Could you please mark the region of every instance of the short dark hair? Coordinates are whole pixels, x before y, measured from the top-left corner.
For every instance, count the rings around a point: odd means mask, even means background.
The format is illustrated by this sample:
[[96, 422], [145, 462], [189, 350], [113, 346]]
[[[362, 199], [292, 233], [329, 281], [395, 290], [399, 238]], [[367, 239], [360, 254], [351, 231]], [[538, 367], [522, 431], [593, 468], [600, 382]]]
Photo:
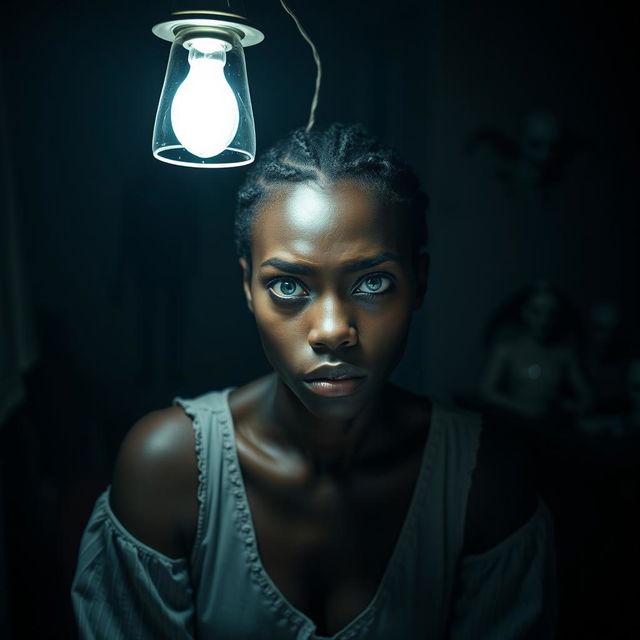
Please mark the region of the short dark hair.
[[289, 183], [344, 179], [355, 179], [381, 191], [383, 195], [393, 201], [408, 205], [414, 254], [418, 255], [427, 242], [426, 210], [429, 201], [421, 187], [419, 178], [410, 166], [399, 158], [395, 152], [384, 146], [367, 132], [362, 125], [347, 125], [335, 123], [324, 130], [311, 130], [297, 129], [278, 142], [261, 156], [250, 170], [238, 195], [235, 222], [235, 241], [238, 254], [250, 263], [251, 241], [251, 228], [257, 209], [274, 187]]

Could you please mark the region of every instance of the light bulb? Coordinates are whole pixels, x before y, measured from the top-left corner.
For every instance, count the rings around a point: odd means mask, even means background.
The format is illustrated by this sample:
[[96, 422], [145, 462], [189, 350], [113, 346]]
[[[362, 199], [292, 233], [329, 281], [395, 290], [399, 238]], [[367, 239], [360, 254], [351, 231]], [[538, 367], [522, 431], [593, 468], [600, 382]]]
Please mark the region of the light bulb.
[[236, 135], [239, 124], [239, 111], [236, 98], [224, 75], [224, 68], [226, 61], [225, 43], [221, 40], [209, 37], [200, 37], [185, 43], [189, 48], [188, 60], [190, 68], [187, 76], [176, 92], [171, 107], [171, 121], [174, 132], [179, 142], [192, 154], [202, 158], [208, 158], [218, 155], [227, 148]]

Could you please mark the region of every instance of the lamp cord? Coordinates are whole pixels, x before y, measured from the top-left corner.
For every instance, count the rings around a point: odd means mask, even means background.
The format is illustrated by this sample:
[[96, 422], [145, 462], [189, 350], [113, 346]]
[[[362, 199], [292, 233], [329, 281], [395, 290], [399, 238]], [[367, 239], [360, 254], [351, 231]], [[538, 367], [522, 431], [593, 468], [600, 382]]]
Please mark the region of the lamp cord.
[[307, 42], [311, 48], [316, 66], [316, 76], [315, 89], [310, 111], [309, 121], [306, 127], [307, 132], [312, 128], [315, 122], [315, 115], [318, 103], [320, 87], [322, 75], [322, 68], [319, 55], [315, 45], [302, 26], [299, 20], [293, 12], [287, 5], [284, 0], [280, 0], [283, 9], [288, 13], [295, 23], [300, 33]]

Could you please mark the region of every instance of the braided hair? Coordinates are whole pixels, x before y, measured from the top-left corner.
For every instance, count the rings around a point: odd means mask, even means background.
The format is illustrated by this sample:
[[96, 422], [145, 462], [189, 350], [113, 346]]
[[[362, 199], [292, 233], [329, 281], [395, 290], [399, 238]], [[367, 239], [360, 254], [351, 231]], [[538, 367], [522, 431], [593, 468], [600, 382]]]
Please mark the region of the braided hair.
[[325, 183], [341, 179], [355, 179], [380, 192], [384, 198], [407, 205], [410, 219], [414, 259], [426, 244], [427, 238], [426, 218], [425, 214], [429, 199], [421, 188], [419, 179], [413, 170], [390, 149], [381, 144], [360, 125], [346, 125], [335, 123], [323, 131], [298, 129], [277, 143], [259, 158], [247, 175], [246, 181], [239, 192], [235, 220], [235, 242], [238, 253], [250, 266], [252, 222], [260, 205], [274, 189], [283, 185], [305, 182]]

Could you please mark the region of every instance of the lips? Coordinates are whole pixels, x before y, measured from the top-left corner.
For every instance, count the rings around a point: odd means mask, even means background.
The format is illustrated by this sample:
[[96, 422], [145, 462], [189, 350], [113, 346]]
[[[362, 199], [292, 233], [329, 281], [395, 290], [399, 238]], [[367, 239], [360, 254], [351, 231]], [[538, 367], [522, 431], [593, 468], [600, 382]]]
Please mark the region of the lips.
[[351, 395], [359, 388], [366, 378], [366, 371], [355, 366], [343, 363], [331, 365], [323, 365], [311, 371], [304, 376], [304, 382], [309, 390], [318, 395], [332, 397], [339, 397]]
[[349, 364], [340, 363], [329, 365], [322, 365], [304, 375], [304, 381], [325, 380], [342, 380], [350, 378], [362, 378], [366, 376], [366, 371], [362, 369]]

